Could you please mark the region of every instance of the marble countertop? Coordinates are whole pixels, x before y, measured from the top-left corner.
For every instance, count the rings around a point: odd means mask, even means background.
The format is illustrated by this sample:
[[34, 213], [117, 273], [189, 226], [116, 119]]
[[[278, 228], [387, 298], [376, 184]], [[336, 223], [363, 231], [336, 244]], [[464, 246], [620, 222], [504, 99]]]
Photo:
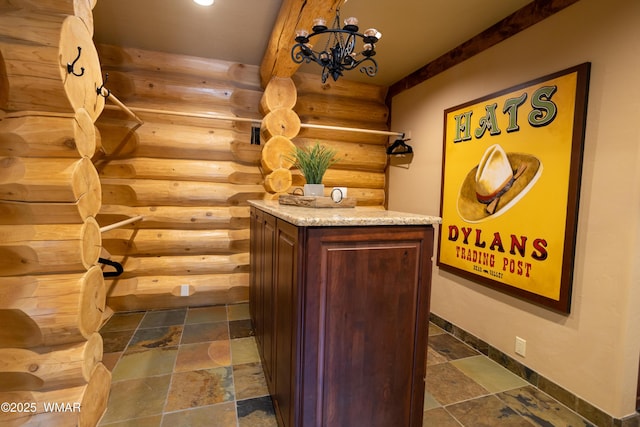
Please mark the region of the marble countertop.
[[441, 223], [441, 218], [433, 216], [385, 210], [380, 208], [372, 207], [334, 208], [311, 208], [279, 204], [278, 200], [250, 200], [249, 204], [258, 208], [274, 216], [297, 226], [365, 226], [388, 225], [431, 225]]

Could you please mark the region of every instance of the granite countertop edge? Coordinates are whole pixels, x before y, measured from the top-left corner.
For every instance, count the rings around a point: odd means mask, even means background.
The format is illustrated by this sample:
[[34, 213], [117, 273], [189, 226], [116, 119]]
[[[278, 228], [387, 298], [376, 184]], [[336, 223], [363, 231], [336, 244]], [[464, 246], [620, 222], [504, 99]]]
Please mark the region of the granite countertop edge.
[[285, 205], [280, 204], [277, 200], [248, 200], [249, 204], [285, 221], [297, 226], [365, 226], [388, 225], [433, 225], [441, 223], [441, 218], [434, 216], [386, 210], [379, 208], [371, 207], [335, 208], [313, 208]]

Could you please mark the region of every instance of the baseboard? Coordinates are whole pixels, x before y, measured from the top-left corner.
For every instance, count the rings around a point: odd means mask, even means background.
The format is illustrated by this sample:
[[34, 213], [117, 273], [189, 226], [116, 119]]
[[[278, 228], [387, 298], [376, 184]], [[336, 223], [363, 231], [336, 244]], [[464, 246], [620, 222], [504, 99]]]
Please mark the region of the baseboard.
[[430, 317], [431, 322], [454, 336], [525, 380], [594, 424], [598, 427], [640, 427], [640, 414], [631, 415], [622, 419], [615, 418], [558, 385], [506, 354], [482, 340], [459, 327], [431, 312]]

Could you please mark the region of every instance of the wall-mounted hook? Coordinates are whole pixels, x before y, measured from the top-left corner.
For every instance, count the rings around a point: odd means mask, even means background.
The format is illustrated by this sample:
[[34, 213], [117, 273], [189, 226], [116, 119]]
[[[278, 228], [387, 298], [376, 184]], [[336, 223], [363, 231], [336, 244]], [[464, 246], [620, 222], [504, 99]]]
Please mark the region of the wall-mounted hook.
[[394, 143], [387, 148], [386, 152], [390, 155], [397, 155], [412, 154], [414, 149], [405, 142], [410, 140], [410, 138], [404, 139], [399, 137]]
[[81, 67], [81, 71], [79, 74], [75, 72], [74, 68], [76, 63], [79, 59], [81, 55], [81, 47], [79, 46], [77, 47], [78, 51], [78, 55], [77, 56], [72, 63], [68, 63], [67, 66], [67, 70], [69, 74], [72, 74], [79, 77], [83, 75], [85, 71], [84, 67]]
[[103, 277], [116, 277], [120, 275], [124, 272], [124, 269], [121, 263], [100, 257], [98, 260], [99, 263], [107, 265], [112, 267], [116, 270], [115, 271], [103, 272]]
[[[110, 95], [110, 90], [104, 87], [108, 79], [109, 74], [107, 73], [106, 73], [104, 78], [103, 83], [100, 87], [96, 88], [96, 90], [97, 94], [104, 97], [105, 99], [109, 97]], [[106, 90], [106, 94], [103, 93], [103, 89]]]

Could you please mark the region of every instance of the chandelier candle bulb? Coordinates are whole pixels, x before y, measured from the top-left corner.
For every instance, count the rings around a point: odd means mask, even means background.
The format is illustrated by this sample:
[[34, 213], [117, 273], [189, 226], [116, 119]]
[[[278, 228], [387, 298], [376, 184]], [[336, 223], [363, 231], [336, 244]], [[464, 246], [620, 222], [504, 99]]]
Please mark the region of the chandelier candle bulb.
[[345, 27], [344, 25], [344, 30], [346, 30], [352, 32], [357, 32], [358, 30], [358, 22], [357, 18], [353, 17], [350, 17], [344, 20]]
[[326, 22], [327, 21], [323, 18], [315, 18], [313, 22], [313, 31], [316, 32], [321, 32], [327, 29]]
[[380, 40], [381, 36], [383, 35], [374, 28], [369, 28], [371, 29], [367, 29], [364, 33], [364, 39], [363, 39], [365, 43], [375, 43]]

